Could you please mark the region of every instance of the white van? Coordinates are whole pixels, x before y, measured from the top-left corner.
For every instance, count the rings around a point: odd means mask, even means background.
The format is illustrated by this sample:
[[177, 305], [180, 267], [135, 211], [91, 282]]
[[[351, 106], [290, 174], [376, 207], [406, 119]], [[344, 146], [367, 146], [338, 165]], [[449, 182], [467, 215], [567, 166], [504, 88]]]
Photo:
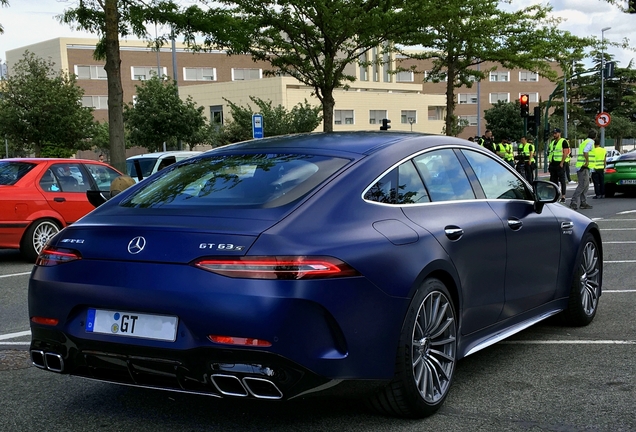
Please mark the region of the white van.
[[[126, 173], [133, 178], [136, 182], [149, 176], [174, 163], [202, 153], [199, 151], [169, 151], [165, 152], [162, 152], [143, 154], [130, 157], [126, 159]], [[141, 177], [139, 174], [140, 170]]]

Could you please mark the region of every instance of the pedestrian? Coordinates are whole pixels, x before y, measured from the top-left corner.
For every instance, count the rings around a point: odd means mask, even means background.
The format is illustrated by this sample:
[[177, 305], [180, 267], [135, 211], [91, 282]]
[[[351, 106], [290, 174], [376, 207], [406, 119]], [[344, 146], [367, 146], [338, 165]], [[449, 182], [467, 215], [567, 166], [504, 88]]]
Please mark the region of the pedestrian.
[[472, 137], [468, 137], [468, 141], [472, 142], [476, 142], [475, 141], [474, 137], [470, 136]]
[[590, 130], [587, 135], [587, 139], [582, 142], [579, 146], [576, 164], [578, 181], [578, 184], [571, 199], [570, 208], [575, 209], [589, 209], [593, 208], [591, 205], [587, 204], [586, 194], [589, 189], [590, 181], [590, 170], [591, 166], [595, 166], [595, 160], [593, 159], [594, 153], [591, 153], [594, 147], [594, 141], [596, 138], [597, 134], [595, 130]]
[[559, 202], [564, 203], [566, 202], [566, 177], [564, 165], [566, 159], [570, 152], [569, 144], [567, 140], [561, 137], [561, 131], [558, 127], [553, 130], [553, 139], [549, 142], [548, 157], [549, 164], [548, 168], [550, 175], [550, 181], [560, 186], [561, 190], [561, 197]]
[[604, 176], [604, 172], [606, 164], [607, 152], [605, 148], [600, 146], [600, 140], [596, 140], [592, 151], [593, 155], [594, 165], [592, 168], [592, 178], [594, 186], [595, 196], [592, 198], [597, 199], [604, 198], [605, 193]]
[[566, 159], [564, 165], [565, 169], [565, 173], [567, 181], [568, 184], [572, 184], [576, 183], [576, 182], [572, 180], [570, 170], [570, 164], [572, 155], [572, 151], [570, 153]]
[[534, 144], [528, 142], [526, 136], [522, 136], [520, 139], [520, 143], [518, 147], [518, 155], [519, 163], [523, 165], [523, 170], [518, 170], [523, 173], [526, 179], [530, 183], [534, 180], [535, 160], [534, 161], [535, 148]]
[[478, 143], [485, 148], [486, 148], [494, 153], [497, 153], [497, 145], [495, 144], [493, 135], [491, 130], [486, 130], [483, 136], [484, 137], [482, 137], [478, 139]]
[[505, 159], [508, 164], [513, 168], [515, 167], [515, 162], [514, 151], [511, 138], [507, 138], [504, 140], [505, 146]]
[[99, 160], [100, 162], [104, 162], [104, 155], [100, 153], [99, 156]]

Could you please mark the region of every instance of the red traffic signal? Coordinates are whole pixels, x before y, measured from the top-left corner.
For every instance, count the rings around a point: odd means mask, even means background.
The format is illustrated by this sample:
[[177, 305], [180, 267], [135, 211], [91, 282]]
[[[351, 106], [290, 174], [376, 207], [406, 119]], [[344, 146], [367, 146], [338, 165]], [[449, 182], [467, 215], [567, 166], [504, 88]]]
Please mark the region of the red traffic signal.
[[529, 115], [529, 95], [527, 94], [522, 94], [519, 99], [520, 103], [520, 113], [521, 117], [528, 117]]

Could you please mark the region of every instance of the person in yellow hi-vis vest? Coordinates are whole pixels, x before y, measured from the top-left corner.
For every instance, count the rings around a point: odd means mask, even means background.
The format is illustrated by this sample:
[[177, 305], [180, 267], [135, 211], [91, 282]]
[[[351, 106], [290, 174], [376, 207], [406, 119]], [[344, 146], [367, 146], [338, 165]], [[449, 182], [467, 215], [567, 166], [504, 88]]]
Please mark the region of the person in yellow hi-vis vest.
[[595, 130], [589, 130], [587, 138], [579, 146], [576, 164], [578, 181], [578, 185], [572, 197], [570, 208], [575, 209], [592, 209], [593, 207], [587, 203], [586, 195], [589, 189], [590, 181], [590, 171], [591, 167], [595, 166], [594, 154], [592, 152], [597, 134]]
[[566, 188], [566, 178], [564, 164], [567, 157], [570, 153], [569, 143], [566, 139], [561, 137], [561, 131], [558, 127], [553, 130], [553, 140], [549, 142], [548, 153], [548, 158], [549, 164], [548, 168], [550, 175], [549, 181], [561, 186], [561, 197], [560, 202], [565, 204]]
[[596, 140], [594, 148], [592, 152], [594, 155], [594, 165], [592, 168], [592, 179], [593, 181], [595, 194], [594, 199], [604, 198], [605, 193], [604, 176], [604, 172], [606, 164], [606, 160], [607, 152], [605, 148], [600, 146], [600, 141]]

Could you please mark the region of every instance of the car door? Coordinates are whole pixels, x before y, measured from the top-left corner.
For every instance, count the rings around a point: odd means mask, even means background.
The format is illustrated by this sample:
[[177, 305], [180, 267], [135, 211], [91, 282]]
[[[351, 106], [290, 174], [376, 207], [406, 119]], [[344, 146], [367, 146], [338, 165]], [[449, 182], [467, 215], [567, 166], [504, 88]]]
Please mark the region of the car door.
[[489, 204], [503, 224], [506, 238], [507, 250], [507, 260], [505, 276], [505, 305], [501, 319], [509, 318], [546, 303], [554, 298], [558, 273], [561, 235], [559, 223], [555, 217], [548, 209], [539, 214], [535, 212], [533, 198], [527, 185], [503, 164], [481, 153], [470, 150], [462, 150], [477, 177]]
[[59, 214], [67, 224], [74, 222], [85, 215], [94, 208], [88, 201], [86, 194], [86, 190], [90, 187], [91, 181], [81, 168], [79, 163], [68, 162], [52, 164], [44, 173], [39, 182], [45, 198], [51, 208]]
[[414, 158], [413, 161], [425, 184], [431, 203], [419, 206], [405, 206], [402, 211], [410, 220], [430, 232], [446, 251], [458, 273], [461, 282], [460, 293], [462, 300], [462, 321], [461, 332], [466, 335], [497, 322], [504, 304], [504, 283], [506, 263], [506, 240], [503, 226], [495, 213], [486, 201], [475, 200], [475, 195], [467, 176], [452, 149], [443, 149], [424, 153]]

